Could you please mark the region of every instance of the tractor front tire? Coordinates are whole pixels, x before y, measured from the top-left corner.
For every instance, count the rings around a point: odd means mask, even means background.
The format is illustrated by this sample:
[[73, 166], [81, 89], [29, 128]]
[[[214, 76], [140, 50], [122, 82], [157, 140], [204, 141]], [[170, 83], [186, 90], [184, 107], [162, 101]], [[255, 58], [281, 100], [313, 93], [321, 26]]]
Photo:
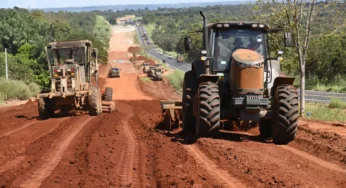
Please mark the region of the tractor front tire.
[[193, 106], [193, 99], [195, 95], [198, 88], [198, 83], [197, 76], [193, 71], [189, 71], [185, 73], [183, 84], [183, 90], [182, 101], [183, 105], [182, 112], [182, 125], [183, 131], [188, 132], [192, 132], [194, 131], [194, 127]]
[[273, 109], [273, 117], [272, 132], [273, 142], [276, 144], [287, 144], [295, 138], [297, 130], [298, 122], [298, 96], [296, 88], [291, 85], [283, 84], [278, 86], [274, 93], [273, 104], [272, 111]]
[[197, 94], [198, 100], [197, 116], [196, 119], [197, 120], [196, 127], [196, 137], [203, 137], [212, 136], [213, 134], [218, 132], [220, 128], [220, 99], [218, 85], [215, 83], [208, 81], [209, 82], [200, 83], [199, 86]]
[[102, 112], [102, 104], [101, 93], [99, 89], [100, 88], [95, 87], [91, 87], [91, 94], [88, 98], [89, 102], [89, 114], [92, 116], [96, 116], [101, 114]]
[[106, 87], [105, 91], [104, 100], [107, 101], [112, 101], [113, 92], [113, 88], [109, 87]]
[[50, 118], [54, 116], [54, 111], [52, 107], [52, 105], [49, 100], [50, 99], [44, 98], [39, 98], [38, 103], [38, 105], [39, 117], [37, 117], [41, 120], [45, 120]]

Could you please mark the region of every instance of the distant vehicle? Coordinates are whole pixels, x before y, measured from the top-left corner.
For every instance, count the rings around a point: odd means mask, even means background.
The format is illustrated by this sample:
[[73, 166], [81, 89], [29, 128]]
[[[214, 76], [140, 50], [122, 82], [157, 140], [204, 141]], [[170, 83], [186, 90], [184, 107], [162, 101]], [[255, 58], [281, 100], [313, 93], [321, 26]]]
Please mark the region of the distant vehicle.
[[145, 62], [145, 63], [142, 64], [143, 68], [142, 71], [143, 69], [143, 73], [148, 73], [150, 69], [150, 63]]
[[109, 70], [108, 76], [111, 78], [112, 77], [120, 77], [120, 69], [115, 67], [111, 67]]
[[177, 55], [177, 62], [179, 63], [183, 63], [184, 61], [184, 57], [181, 55]]
[[168, 58], [169, 59], [173, 59], [173, 57], [169, 55]]

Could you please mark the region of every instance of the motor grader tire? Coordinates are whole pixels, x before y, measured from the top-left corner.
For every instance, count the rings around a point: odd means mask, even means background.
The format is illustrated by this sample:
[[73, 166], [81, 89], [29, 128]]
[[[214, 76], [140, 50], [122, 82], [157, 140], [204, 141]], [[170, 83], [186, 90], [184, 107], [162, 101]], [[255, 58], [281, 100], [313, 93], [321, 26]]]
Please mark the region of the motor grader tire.
[[272, 112], [273, 110], [273, 117], [272, 132], [273, 142], [276, 144], [287, 144], [295, 138], [297, 130], [298, 122], [298, 97], [297, 90], [291, 85], [283, 84], [278, 86], [274, 94]]
[[101, 114], [102, 112], [102, 103], [101, 94], [99, 88], [95, 87], [91, 87], [91, 94], [88, 98], [89, 102], [89, 114], [92, 116], [96, 116]]
[[202, 137], [212, 136], [219, 131], [220, 127], [220, 99], [218, 85], [215, 83], [208, 81], [209, 82], [204, 82], [199, 84], [198, 93], [197, 91], [198, 103], [197, 114], [196, 121], [197, 119], [196, 128], [196, 136], [197, 138]]
[[54, 111], [52, 105], [49, 101], [49, 99], [43, 98], [39, 98], [38, 103], [38, 108], [39, 114], [38, 118], [41, 120], [45, 120], [50, 118], [54, 116]]
[[272, 137], [272, 132], [271, 128], [272, 130], [271, 124], [272, 126], [272, 120], [270, 119], [260, 119], [259, 124], [259, 128], [260, 134], [263, 139], [268, 139]]
[[195, 130], [193, 112], [193, 99], [195, 95], [198, 88], [198, 83], [197, 76], [193, 71], [189, 71], [185, 73], [185, 74], [183, 82], [183, 89], [182, 102], [183, 106], [182, 111], [182, 125], [183, 131], [188, 132], [194, 132]]
[[104, 100], [107, 101], [112, 101], [113, 92], [113, 88], [109, 87], [106, 87], [104, 96]]

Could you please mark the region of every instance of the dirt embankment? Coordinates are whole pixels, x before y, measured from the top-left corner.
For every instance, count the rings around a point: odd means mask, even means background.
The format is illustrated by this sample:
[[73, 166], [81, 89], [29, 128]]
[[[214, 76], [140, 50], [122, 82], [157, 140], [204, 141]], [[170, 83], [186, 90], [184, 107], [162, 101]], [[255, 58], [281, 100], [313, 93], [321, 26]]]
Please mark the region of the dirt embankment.
[[11, 108], [0, 109], [2, 115], [0, 119], [0, 186], [9, 187], [193, 187], [346, 187], [346, 140], [342, 133], [346, 127], [329, 128], [327, 123], [318, 128], [318, 122], [301, 122], [296, 140], [286, 146], [278, 146], [271, 143], [264, 143], [259, 137], [257, 128], [251, 129], [250, 133], [245, 133], [224, 131], [212, 138], [202, 138], [194, 143], [178, 131], [172, 133], [157, 128], [162, 119], [159, 99], [171, 99], [180, 100], [181, 96], [173, 92], [169, 85], [163, 82], [146, 82], [139, 79], [136, 71], [130, 62], [122, 59], [128, 47], [132, 45], [130, 28], [119, 28], [113, 34], [110, 52], [118, 51], [114, 57], [110, 55], [109, 66], [117, 66], [121, 68], [121, 78], [107, 78], [108, 66], [100, 66], [100, 86], [113, 87], [117, 111], [113, 113], [104, 113], [96, 117], [92, 117], [88, 115], [72, 115], [65, 117], [58, 117], [43, 121], [37, 121], [37, 104], [32, 102], [24, 105]]

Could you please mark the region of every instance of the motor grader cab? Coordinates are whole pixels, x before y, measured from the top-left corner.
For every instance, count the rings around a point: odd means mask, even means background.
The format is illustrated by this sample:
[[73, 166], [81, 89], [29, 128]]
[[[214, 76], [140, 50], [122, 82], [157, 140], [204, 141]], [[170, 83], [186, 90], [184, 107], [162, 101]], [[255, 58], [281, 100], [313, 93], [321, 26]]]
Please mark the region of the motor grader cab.
[[[169, 116], [165, 119], [172, 124], [181, 119], [183, 131], [194, 131], [197, 137], [209, 136], [223, 128], [224, 122], [239, 120], [258, 122], [261, 136], [265, 138], [272, 138], [275, 144], [286, 144], [294, 139], [297, 131], [298, 109], [298, 97], [296, 89], [293, 85], [294, 78], [279, 76], [282, 51], [278, 51], [278, 56], [274, 58], [270, 57], [269, 35], [281, 31], [280, 29], [272, 29], [266, 24], [254, 22], [228, 22], [208, 24], [202, 10], [201, 13], [203, 20], [203, 47], [200, 58], [192, 62], [192, 70], [185, 73], [183, 84], [183, 92], [182, 101], [161, 101], [164, 115]], [[286, 47], [293, 47], [290, 33], [285, 33], [284, 40]], [[192, 41], [190, 37], [186, 37], [184, 43], [186, 51], [192, 49]]]
[[[59, 109], [62, 113], [66, 113], [70, 110], [79, 109], [89, 111], [89, 115], [99, 115], [102, 111], [104, 106], [106, 106], [105, 110], [107, 109], [113, 112], [114, 104], [108, 103], [103, 104], [102, 97], [98, 84], [98, 67], [97, 56], [98, 54], [97, 49], [93, 48], [91, 40], [83, 40], [79, 41], [51, 42], [46, 48], [47, 58], [51, 81], [50, 92], [37, 94], [39, 117], [41, 119], [46, 119], [54, 116], [54, 111]], [[111, 88], [106, 88], [107, 94], [105, 101], [109, 101], [112, 100], [112, 95]]]
[[150, 65], [152, 64], [148, 63], [145, 63], [147, 62], [143, 63], [142, 67], [143, 65], [143, 70], [142, 68], [143, 73], [148, 73], [150, 70]]

